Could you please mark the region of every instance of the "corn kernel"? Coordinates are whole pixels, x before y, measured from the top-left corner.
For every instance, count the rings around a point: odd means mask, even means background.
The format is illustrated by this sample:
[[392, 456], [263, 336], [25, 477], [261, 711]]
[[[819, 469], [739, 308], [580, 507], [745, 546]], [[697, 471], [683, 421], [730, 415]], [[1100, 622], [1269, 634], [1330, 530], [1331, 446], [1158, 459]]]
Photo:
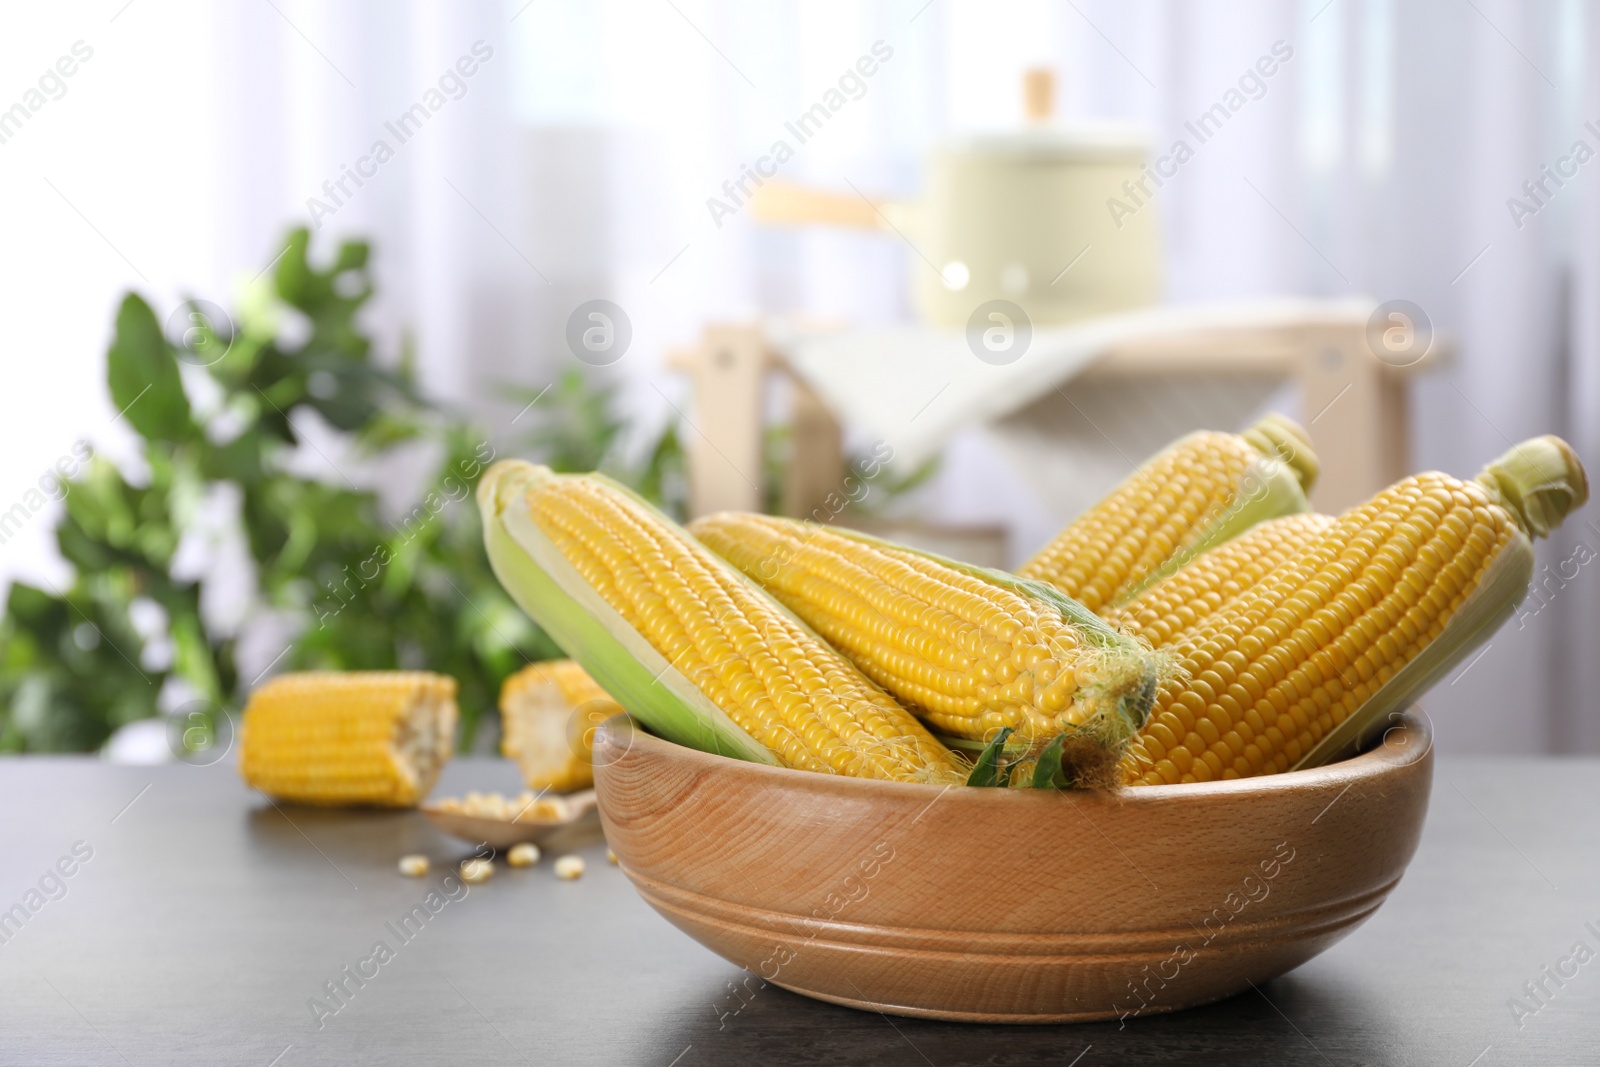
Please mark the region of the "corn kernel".
[[618, 865], [619, 861], [617, 855], [609, 846], [607, 849], [607, 860], [612, 865]]
[[469, 792], [464, 798], [446, 797], [433, 802], [433, 807], [444, 812], [504, 822], [550, 822], [567, 820], [569, 813], [567, 802], [559, 797], [540, 799], [533, 794], [526, 792], [514, 798], [508, 798], [498, 793]]
[[509, 851], [506, 858], [509, 865], [513, 867], [527, 867], [536, 864], [540, 858], [540, 851], [536, 845], [526, 842], [515, 844]]
[[462, 862], [460, 866], [460, 872], [462, 880], [471, 884], [478, 884], [486, 881], [493, 875], [493, 864], [487, 859], [470, 859]]
[[568, 855], [558, 858], [554, 865], [554, 872], [557, 878], [564, 880], [574, 880], [582, 876], [585, 870], [585, 864], [582, 858], [576, 855]]
[[422, 877], [429, 872], [431, 865], [428, 857], [419, 854], [405, 855], [398, 861], [399, 872], [403, 875], [409, 877]]

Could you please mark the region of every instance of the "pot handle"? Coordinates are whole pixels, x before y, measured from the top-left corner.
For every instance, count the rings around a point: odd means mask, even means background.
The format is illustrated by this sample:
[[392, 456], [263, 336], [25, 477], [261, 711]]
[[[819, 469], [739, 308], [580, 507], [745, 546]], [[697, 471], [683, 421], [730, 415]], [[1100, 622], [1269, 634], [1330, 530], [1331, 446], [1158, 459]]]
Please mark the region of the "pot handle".
[[1053, 117], [1055, 102], [1055, 76], [1052, 68], [1040, 67], [1027, 70], [1024, 74], [1024, 109], [1029, 124], [1041, 125], [1050, 123]]
[[888, 204], [853, 193], [841, 193], [782, 181], [767, 181], [751, 196], [750, 205], [755, 221], [770, 225], [797, 225], [822, 224], [871, 229], [888, 229], [889, 225], [882, 210]]

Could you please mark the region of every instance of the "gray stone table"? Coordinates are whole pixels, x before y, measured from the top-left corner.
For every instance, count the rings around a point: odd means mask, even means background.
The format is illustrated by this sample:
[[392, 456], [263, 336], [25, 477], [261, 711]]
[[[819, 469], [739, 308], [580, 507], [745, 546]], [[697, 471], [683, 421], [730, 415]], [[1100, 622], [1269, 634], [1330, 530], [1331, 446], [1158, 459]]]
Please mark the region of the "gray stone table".
[[[0, 759], [0, 909], [24, 908], [0, 929], [0, 1063], [171, 1065], [449, 1064], [472, 1065], [934, 1064], [1110, 1064], [1427, 1065], [1600, 1064], [1600, 955], [1600, 784], [1600, 761], [1439, 759], [1427, 828], [1416, 860], [1388, 903], [1365, 925], [1321, 957], [1255, 991], [1210, 1007], [1132, 1022], [1040, 1028], [969, 1026], [890, 1018], [814, 1002], [771, 986], [735, 1000], [729, 983], [743, 973], [694, 943], [639, 901], [621, 871], [607, 864], [596, 827], [546, 851], [581, 853], [589, 869], [579, 882], [555, 880], [549, 858], [530, 870], [499, 869], [491, 882], [448, 897], [441, 876], [472, 850], [437, 833], [419, 814], [279, 809], [239, 783], [229, 761], [213, 766], [118, 767], [83, 758]], [[446, 770], [442, 792], [520, 787], [505, 761], [458, 760]], [[420, 881], [399, 877], [395, 860], [409, 851], [432, 855], [435, 873]], [[428, 920], [396, 926], [419, 903]], [[343, 979], [345, 997], [331, 998], [325, 984]], [[345, 975], [346, 966], [372, 975], [361, 984]]]

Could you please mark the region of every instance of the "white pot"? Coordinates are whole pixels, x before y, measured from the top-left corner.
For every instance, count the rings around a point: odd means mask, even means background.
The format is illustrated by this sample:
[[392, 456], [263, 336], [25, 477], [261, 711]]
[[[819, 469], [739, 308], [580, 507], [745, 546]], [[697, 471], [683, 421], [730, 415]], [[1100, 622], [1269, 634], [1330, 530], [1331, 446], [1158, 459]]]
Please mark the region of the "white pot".
[[1150, 151], [1146, 137], [1133, 127], [1106, 125], [1051, 125], [1055, 80], [1047, 69], [1025, 74], [1024, 99], [1031, 125], [1017, 132], [967, 137], [940, 145], [930, 155], [923, 200], [911, 203], [884, 202], [768, 181], [751, 202], [758, 220], [776, 223], [827, 223], [876, 228], [895, 233], [909, 245], [913, 302], [926, 321], [939, 327], [964, 328], [986, 301], [1005, 300], [1020, 306], [1034, 324], [1049, 325], [1155, 303], [1163, 293], [1163, 255], [1156, 207], [1150, 198], [1157, 188], [1143, 167]]
[[1058, 323], [1158, 302], [1162, 292], [1162, 247], [1155, 205], [1139, 193], [1143, 206], [1131, 213], [1110, 203], [1133, 204], [1123, 184], [1140, 182], [1148, 144], [1135, 130], [1113, 127], [1076, 127], [967, 138], [938, 147], [930, 156], [924, 200], [912, 205], [885, 205], [883, 213], [921, 253], [911, 272], [914, 303], [925, 320], [940, 327], [963, 328], [980, 304], [998, 299], [1018, 304], [1036, 325]]

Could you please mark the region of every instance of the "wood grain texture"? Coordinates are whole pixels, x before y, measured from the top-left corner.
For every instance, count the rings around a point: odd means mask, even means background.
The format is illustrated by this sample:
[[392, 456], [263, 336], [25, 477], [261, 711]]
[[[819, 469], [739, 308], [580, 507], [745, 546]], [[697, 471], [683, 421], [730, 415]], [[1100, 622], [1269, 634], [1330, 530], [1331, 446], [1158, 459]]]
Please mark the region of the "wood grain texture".
[[723, 759], [658, 740], [615, 718], [596, 737], [596, 783], [606, 835], [641, 897], [691, 937], [769, 982], [818, 999], [892, 1014], [977, 1022], [1060, 1022], [1143, 1016], [1215, 1001], [1293, 969], [1339, 940], [1372, 914], [1398, 881], [1420, 838], [1432, 773], [1431, 735], [1425, 724], [1408, 716], [1371, 752], [1327, 767], [1251, 780], [1128, 790], [1115, 795], [945, 788], [815, 775]]

